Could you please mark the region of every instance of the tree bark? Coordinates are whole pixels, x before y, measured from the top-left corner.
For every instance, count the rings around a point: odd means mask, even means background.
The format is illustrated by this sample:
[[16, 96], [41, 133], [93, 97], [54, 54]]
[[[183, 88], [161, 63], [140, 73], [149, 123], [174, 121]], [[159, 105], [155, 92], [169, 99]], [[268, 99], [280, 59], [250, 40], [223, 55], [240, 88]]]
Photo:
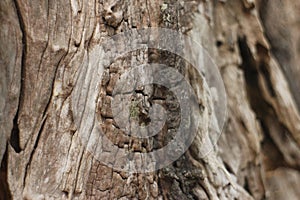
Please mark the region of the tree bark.
[[[0, 5], [0, 55], [1, 59], [0, 136], [0, 199], [190, 199], [297, 199], [300, 195], [300, 95], [299, 34], [300, 28], [299, 17], [300, 3], [296, 1], [225, 0], [213, 1], [136, 0], [128, 1], [103, 0], [95, 1], [67, 1], [1, 0]], [[100, 143], [105, 146], [102, 137], [94, 137], [96, 123], [117, 148], [137, 153], [149, 152], [161, 148], [170, 142], [181, 122], [178, 99], [166, 88], [155, 84], [137, 88], [133, 91], [129, 89], [133, 84], [128, 80], [124, 85], [127, 97], [132, 100], [134, 107], [129, 108], [129, 115], [141, 124], [149, 124], [148, 110], [153, 103], [168, 108], [166, 123], [155, 137], [141, 140], [123, 133], [111, 108], [114, 96], [114, 88], [124, 73], [134, 66], [151, 63], [161, 63], [177, 70], [188, 80], [196, 94], [201, 112], [197, 119], [201, 125], [190, 148], [174, 162], [155, 171], [139, 172], [122, 170], [106, 165], [98, 156], [110, 160], [116, 167], [117, 157], [105, 157], [105, 152], [96, 153]], [[215, 64], [220, 72], [226, 91], [226, 99], [211, 87], [217, 74], [209, 67], [200, 74], [188, 62], [178, 55], [161, 49], [138, 49], [106, 63], [110, 50], [99, 48], [114, 35], [137, 29], [145, 29], [153, 27], [166, 28], [183, 34], [202, 45], [213, 62], [204, 61], [204, 65], [211, 66]], [[211, 134], [214, 116], [221, 125], [217, 106], [227, 101], [227, 114], [224, 127], [216, 145], [205, 155], [200, 155], [203, 132]], [[199, 46], [180, 40], [174, 46], [181, 53], [194, 60], [198, 59]], [[145, 70], [135, 77], [149, 76]], [[173, 153], [167, 152], [164, 158], [172, 157]], [[159, 39], [165, 35], [154, 35]], [[121, 102], [120, 108], [127, 106]], [[204, 86], [206, 80], [209, 87]]]

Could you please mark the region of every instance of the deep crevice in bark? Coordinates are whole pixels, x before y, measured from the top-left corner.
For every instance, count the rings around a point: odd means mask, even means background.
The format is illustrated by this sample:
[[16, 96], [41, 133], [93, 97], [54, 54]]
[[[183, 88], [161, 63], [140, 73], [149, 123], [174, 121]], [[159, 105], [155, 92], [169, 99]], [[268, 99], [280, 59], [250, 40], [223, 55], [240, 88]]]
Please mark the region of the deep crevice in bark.
[[[270, 45], [270, 51], [274, 56], [279, 64], [287, 80], [291, 93], [295, 100], [298, 110], [300, 109], [300, 104], [299, 85], [299, 81], [297, 85], [297, 74], [295, 74], [295, 69], [294, 65], [291, 61], [293, 61], [292, 44], [298, 41], [293, 41], [292, 33], [290, 31], [287, 27], [289, 26], [289, 21], [290, 17], [288, 16], [286, 4], [288, 4], [283, 1], [279, 0], [271, 1], [265, 1], [261, 0], [260, 3], [259, 15], [264, 31], [264, 36], [267, 38]], [[275, 14], [279, 14], [274, 19], [273, 15]], [[289, 14], [293, 17], [293, 12]], [[274, 10], [276, 6], [278, 10]]]
[[22, 150], [20, 146], [19, 129], [18, 125], [19, 113], [21, 105], [23, 100], [22, 99], [24, 95], [24, 91], [25, 71], [26, 59], [27, 43], [26, 34], [24, 21], [20, 10], [20, 7], [17, 0], [14, 0], [14, 3], [16, 11], [19, 21], [20, 28], [22, 33], [22, 49], [21, 68], [21, 74], [20, 87], [20, 91], [17, 111], [13, 121], [13, 131], [12, 129], [10, 140], [11, 140], [11, 144], [14, 149], [17, 153], [21, 152]]
[[1, 163], [0, 174], [0, 200], [10, 200], [12, 199], [11, 194], [11, 190], [10, 192], [9, 185], [7, 179], [7, 167], [8, 151], [8, 147], [7, 147]]
[[[256, 114], [261, 123], [261, 127], [264, 133], [264, 138], [262, 142], [263, 153], [265, 154], [268, 159], [265, 163], [267, 163], [267, 168], [274, 169], [281, 167], [298, 168], [296, 163], [288, 159], [292, 157], [293, 151], [284, 152], [280, 145], [276, 139], [278, 137], [282, 139], [287, 136], [285, 134], [291, 135], [285, 127], [277, 118], [276, 112], [272, 106], [267, 102], [263, 96], [263, 92], [259, 83], [259, 75], [262, 75], [266, 83], [269, 92], [273, 98], [276, 98], [276, 94], [270, 79], [270, 75], [268, 71], [267, 66], [266, 59], [268, 61], [267, 54], [263, 53], [262, 55], [259, 55], [259, 61], [255, 61], [253, 56], [247, 43], [247, 39], [245, 38], [239, 38], [238, 42], [241, 56], [243, 61], [242, 66], [244, 73], [245, 79], [247, 83], [247, 92], [250, 104], [252, 109]], [[272, 127], [279, 131], [271, 135]], [[260, 47], [258, 50], [258, 54], [262, 53]], [[276, 138], [273, 138], [275, 134], [276, 134]]]
[[16, 153], [20, 153], [22, 150], [20, 146], [20, 138], [19, 134], [20, 130], [19, 129], [17, 119], [18, 121], [18, 110], [13, 121], [13, 128], [11, 132], [10, 141], [10, 145], [12, 146]]
[[247, 178], [245, 178], [245, 182], [243, 186], [243, 187], [249, 194], [253, 195], [251, 192], [251, 190], [249, 186], [249, 182]]

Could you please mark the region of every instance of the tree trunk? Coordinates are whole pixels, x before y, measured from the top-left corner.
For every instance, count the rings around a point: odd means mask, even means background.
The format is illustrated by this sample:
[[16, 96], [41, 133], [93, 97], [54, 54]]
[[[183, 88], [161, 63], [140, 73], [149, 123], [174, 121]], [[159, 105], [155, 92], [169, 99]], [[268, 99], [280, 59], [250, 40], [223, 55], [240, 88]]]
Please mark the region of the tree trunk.
[[[1, 66], [0, 132], [0, 199], [204, 199], [297, 199], [300, 195], [300, 85], [300, 46], [299, 1], [268, 1], [253, 0], [185, 1], [161, 0], [103, 1], [63, 1], [1, 0], [0, 5], [1, 28], [0, 47]], [[181, 133], [178, 142], [167, 151], [165, 147], [176, 140], [176, 133]], [[164, 148], [158, 156], [147, 156]], [[148, 137], [139, 138], [143, 130]], [[194, 65], [201, 63], [199, 72]], [[154, 124], [162, 121], [166, 122], [160, 126]], [[154, 83], [155, 77], [161, 80]], [[194, 94], [188, 97], [190, 90]], [[126, 77], [126, 72], [133, 73]], [[156, 131], [157, 135], [149, 135]]]

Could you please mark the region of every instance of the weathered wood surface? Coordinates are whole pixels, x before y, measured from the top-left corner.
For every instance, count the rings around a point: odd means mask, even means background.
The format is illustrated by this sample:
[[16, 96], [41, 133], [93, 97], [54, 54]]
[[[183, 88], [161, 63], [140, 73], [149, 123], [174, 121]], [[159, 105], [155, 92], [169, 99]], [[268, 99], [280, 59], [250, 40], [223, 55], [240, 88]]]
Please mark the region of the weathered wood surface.
[[[1, 0], [0, 5], [0, 56], [1, 60], [0, 87], [0, 158], [1, 162], [0, 187], [0, 199], [182, 199], [295, 199], [299, 198], [300, 162], [300, 120], [299, 109], [300, 105], [299, 30], [299, 1], [255, 1], [251, 0], [187, 1], [117, 1], [59, 0], [55, 1], [9, 0]], [[185, 33], [204, 46], [218, 66], [222, 76], [227, 94], [228, 114], [223, 132], [214, 150], [204, 158], [197, 156], [197, 148], [200, 140], [196, 140], [188, 151], [173, 164], [158, 171], [142, 174], [121, 172], [110, 168], [98, 161], [90, 151], [82, 138], [88, 138], [93, 133], [88, 127], [101, 122], [106, 135], [114, 141], [117, 146], [135, 151], [149, 151], [166, 143], [168, 139], [164, 134], [172, 131], [178, 121], [178, 110], [168, 114], [172, 117], [157, 139], [157, 143], [147, 140], [144, 144], [128, 137], [115, 137], [120, 131], [113, 120], [110, 108], [111, 96], [115, 83], [124, 71], [134, 65], [152, 62], [163, 63], [179, 70], [189, 79], [193, 87], [203, 99], [202, 106], [206, 109], [201, 118], [202, 130], [208, 132], [211, 114], [207, 110], [212, 106], [213, 92], [206, 89], [200, 76], [196, 76], [195, 71], [184, 69], [188, 64], [177, 56], [164, 51], [148, 50], [137, 50], [107, 64], [107, 68], [99, 69], [90, 67], [101, 61], [101, 57], [96, 54], [97, 46], [115, 34], [136, 28], [148, 27], [164, 27]], [[166, 89], [157, 87], [146, 87], [135, 97], [138, 102], [148, 102], [150, 97], [154, 97], [156, 102], [166, 106], [178, 106]], [[90, 104], [81, 100], [96, 95], [97, 101], [96, 110], [78, 123], [75, 115], [83, 109], [89, 109]], [[102, 69], [104, 73], [102, 80], [93, 80], [100, 87], [91, 87], [96, 84], [87, 82], [88, 78], [95, 76]], [[191, 58], [196, 50], [192, 44], [189, 51]], [[98, 121], [91, 121], [90, 115]], [[73, 104], [78, 100], [81, 104]]]

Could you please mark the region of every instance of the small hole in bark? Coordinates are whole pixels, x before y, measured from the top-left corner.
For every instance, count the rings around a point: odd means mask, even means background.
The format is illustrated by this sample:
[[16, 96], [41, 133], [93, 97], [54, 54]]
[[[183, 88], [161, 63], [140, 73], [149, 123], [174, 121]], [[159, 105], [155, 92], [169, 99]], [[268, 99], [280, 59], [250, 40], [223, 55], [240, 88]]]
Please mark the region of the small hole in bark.
[[216, 40], [216, 45], [217, 47], [221, 47], [223, 44], [223, 42], [219, 40], [217, 42]]
[[74, 46], [78, 48], [80, 45], [80, 43], [78, 43], [74, 42]]
[[65, 196], [68, 197], [69, 193], [68, 191], [62, 191]]
[[116, 6], [112, 6], [111, 9], [112, 12], [115, 12], [116, 10]]

